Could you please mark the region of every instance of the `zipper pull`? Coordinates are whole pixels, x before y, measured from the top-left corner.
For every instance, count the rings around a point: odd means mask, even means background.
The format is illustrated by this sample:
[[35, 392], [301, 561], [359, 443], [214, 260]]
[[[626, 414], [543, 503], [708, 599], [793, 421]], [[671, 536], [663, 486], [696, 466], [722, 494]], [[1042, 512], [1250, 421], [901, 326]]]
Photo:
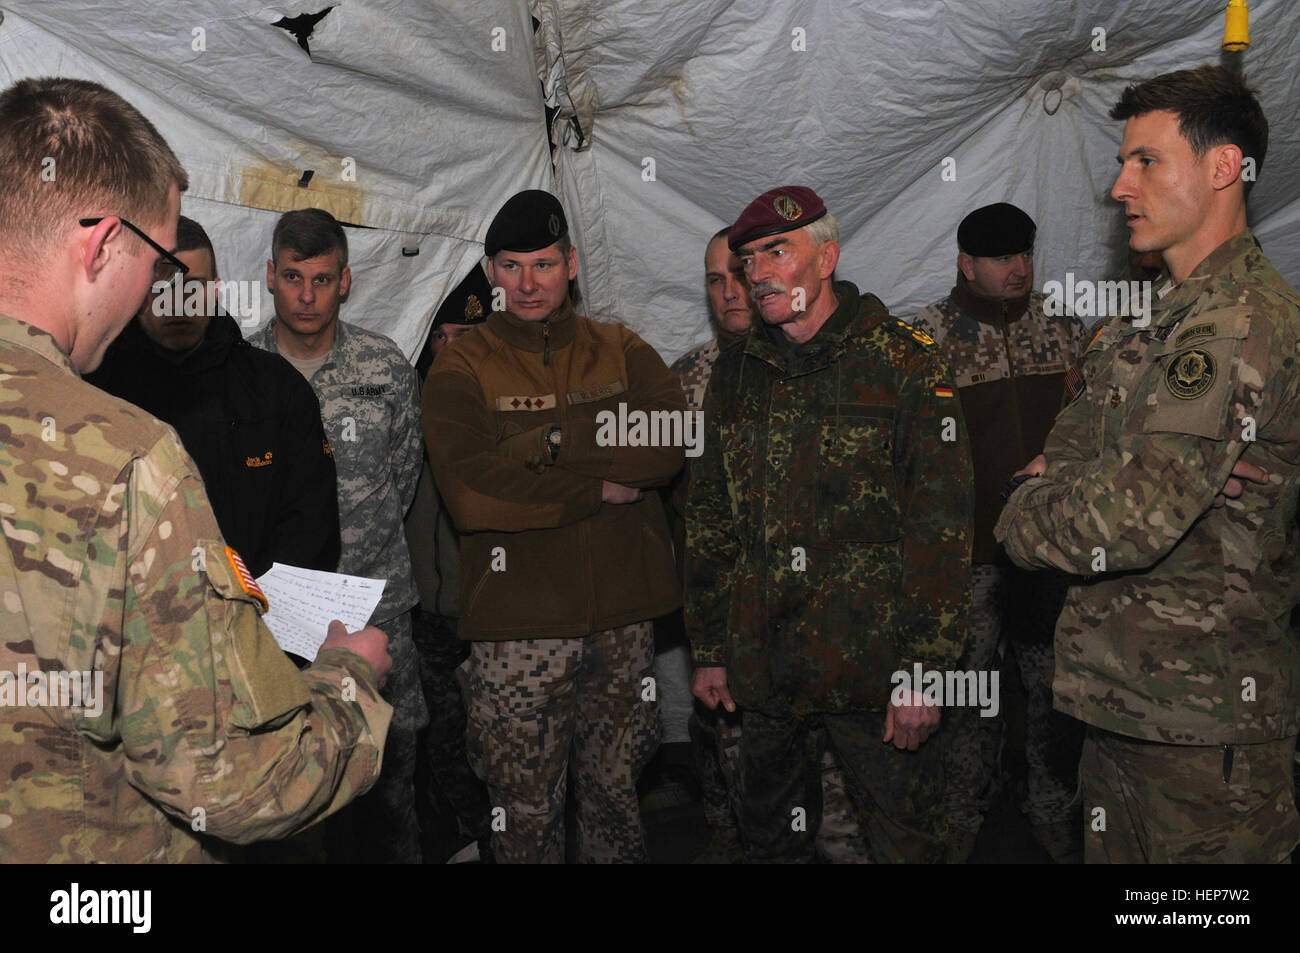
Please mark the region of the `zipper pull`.
[[542, 325], [543, 327], [543, 336], [544, 344], [543, 355], [544, 365], [549, 365], [549, 319], [543, 319]]

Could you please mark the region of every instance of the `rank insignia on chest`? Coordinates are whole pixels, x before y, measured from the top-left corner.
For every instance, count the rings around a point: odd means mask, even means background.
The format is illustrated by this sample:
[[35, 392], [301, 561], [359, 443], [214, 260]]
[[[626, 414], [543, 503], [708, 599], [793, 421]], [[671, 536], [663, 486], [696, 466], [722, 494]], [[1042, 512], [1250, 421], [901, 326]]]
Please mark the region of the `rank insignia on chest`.
[[242, 589], [261, 605], [263, 612], [268, 611], [269, 605], [267, 598], [239, 555], [234, 548], [227, 546], [225, 550], [226, 555]]
[[554, 393], [538, 396], [521, 395], [517, 396], [499, 396], [496, 400], [496, 410], [501, 411], [538, 411], [556, 408], [556, 397]]
[[1075, 400], [1086, 391], [1086, 383], [1079, 371], [1074, 366], [1070, 366], [1064, 377], [1064, 387], [1071, 401]]
[[1171, 394], [1177, 398], [1190, 400], [1203, 396], [1213, 385], [1216, 378], [1216, 364], [1212, 355], [1198, 347], [1178, 353], [1170, 362], [1166, 375], [1166, 384]]

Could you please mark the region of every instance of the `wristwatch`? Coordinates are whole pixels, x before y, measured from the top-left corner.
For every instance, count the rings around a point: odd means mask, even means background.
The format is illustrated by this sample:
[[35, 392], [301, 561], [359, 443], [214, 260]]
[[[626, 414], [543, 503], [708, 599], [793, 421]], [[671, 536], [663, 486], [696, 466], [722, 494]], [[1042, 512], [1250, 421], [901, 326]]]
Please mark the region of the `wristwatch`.
[[562, 443], [562, 431], [560, 425], [553, 425], [546, 435], [546, 441], [552, 463], [556, 462]]

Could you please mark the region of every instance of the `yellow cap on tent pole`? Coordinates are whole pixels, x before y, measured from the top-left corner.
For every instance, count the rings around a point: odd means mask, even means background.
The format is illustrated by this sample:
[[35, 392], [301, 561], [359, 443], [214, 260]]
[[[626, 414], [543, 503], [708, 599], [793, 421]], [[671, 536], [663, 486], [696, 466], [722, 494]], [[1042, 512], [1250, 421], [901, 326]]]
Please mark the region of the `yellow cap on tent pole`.
[[1227, 51], [1241, 51], [1247, 49], [1250, 45], [1249, 29], [1249, 15], [1246, 0], [1229, 0], [1225, 13], [1225, 31], [1222, 43], [1222, 48]]

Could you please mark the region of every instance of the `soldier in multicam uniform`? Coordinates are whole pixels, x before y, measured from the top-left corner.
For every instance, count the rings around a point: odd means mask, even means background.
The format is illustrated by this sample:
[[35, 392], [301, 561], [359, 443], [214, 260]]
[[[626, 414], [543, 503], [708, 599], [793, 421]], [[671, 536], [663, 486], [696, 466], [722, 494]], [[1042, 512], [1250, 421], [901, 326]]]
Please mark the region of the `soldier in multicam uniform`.
[[[171, 254], [186, 174], [155, 128], [129, 104], [103, 87], [77, 79], [24, 80], [0, 94], [0, 421], [0, 525], [8, 558], [0, 562], [0, 667], [10, 688], [24, 692], [30, 685], [13, 672], [63, 672], [102, 681], [102, 694], [68, 706], [0, 706], [0, 860], [8, 862], [210, 861], [215, 838], [241, 843], [290, 834], [338, 809], [374, 783], [390, 712], [376, 688], [389, 663], [383, 633], [371, 627], [350, 636], [335, 622], [313, 665], [298, 673], [258, 617], [266, 602], [242, 562], [223, 542], [197, 470], [169, 426], [80, 380], [133, 315], [155, 276], [168, 281], [185, 270]], [[44, 178], [52, 159], [57, 177]]]
[[742, 259], [763, 323], [740, 344], [719, 354], [706, 398], [704, 450], [692, 466], [687, 512], [687, 625], [697, 667], [692, 690], [708, 707], [745, 708], [741, 747], [744, 794], [742, 827], [747, 861], [811, 859], [821, 811], [820, 764], [827, 743], [837, 756], [874, 861], [940, 861], [944, 854], [941, 748], [925, 741], [938, 726], [939, 709], [898, 688], [892, 675], [917, 663], [934, 670], [952, 667], [962, 651], [967, 620], [971, 487], [969, 450], [948, 367], [931, 340], [890, 315], [879, 300], [832, 278], [838, 258], [838, 228], [812, 189], [785, 186], [764, 194], [749, 205], [729, 232], [729, 244]]
[[578, 267], [559, 200], [536, 189], [509, 198], [488, 229], [489, 279], [503, 291], [507, 311], [494, 313], [441, 354], [424, 385], [425, 432], [436, 481], [461, 533], [461, 593], [458, 637], [471, 641], [471, 656], [461, 668], [468, 709], [470, 761], [488, 786], [493, 809], [493, 853], [498, 862], [563, 862], [565, 803], [570, 762], [574, 769], [579, 857], [586, 862], [638, 862], [646, 858], [635, 785], [657, 742], [657, 706], [652, 686], [653, 620], [680, 605], [680, 587], [660, 498], [641, 489], [667, 484], [683, 464], [683, 447], [605, 440], [597, 420], [605, 412], [685, 413], [680, 386], [654, 350], [622, 326], [575, 315], [567, 289]]
[[[437, 489], [426, 453], [416, 498], [406, 518], [405, 529], [420, 600], [414, 619], [413, 635], [419, 657], [421, 681], [430, 721], [420, 738], [416, 777], [417, 804], [425, 862], [491, 861], [488, 799], [485, 787], [469, 765], [466, 747], [467, 726], [464, 700], [456, 674], [457, 667], [469, 656], [469, 644], [455, 636], [459, 613], [460, 543], [451, 515]], [[455, 340], [486, 320], [493, 294], [481, 267], [476, 263], [440, 306], [415, 369], [422, 381], [438, 355]]]
[[1071, 589], [1056, 632], [1056, 706], [1089, 724], [1080, 769], [1087, 862], [1284, 862], [1300, 840], [1292, 774], [1300, 696], [1300, 649], [1287, 625], [1298, 588], [1296, 514], [1300, 439], [1300, 297], [1271, 266], [1247, 225], [1243, 160], [1263, 166], [1268, 126], [1255, 95], [1227, 69], [1207, 66], [1163, 75], [1126, 89], [1110, 116], [1127, 121], [1119, 154], [1122, 168], [1111, 195], [1125, 204], [1133, 251], [1160, 250], [1169, 273], [1148, 323], [1115, 318], [1101, 328], [1067, 383], [1073, 397], [1047, 438], [1044, 453], [1021, 471], [995, 531], [1013, 560], [1026, 567], [1053, 567], [1094, 577]]
[[350, 287], [346, 235], [330, 213], [316, 208], [285, 213], [275, 227], [266, 279], [277, 309], [273, 321], [250, 338], [253, 344], [283, 356], [308, 379], [316, 393], [337, 469], [341, 543], [340, 572], [387, 581], [371, 621], [389, 633], [393, 665], [383, 695], [394, 707], [380, 782], [351, 812], [352, 834], [346, 832], [348, 816], [340, 817], [330, 849], [332, 860], [345, 860], [353, 851], [365, 862], [419, 863], [421, 859], [414, 786], [417, 739], [428, 718], [419, 679], [418, 657], [412, 640], [410, 611], [418, 602], [402, 520], [414, 497], [422, 462], [419, 398], [415, 370], [390, 338], [338, 319], [339, 303]]
[[[970, 636], [959, 669], [984, 673], [994, 668], [1000, 640], [1012, 631], [1023, 636], [1009, 640], [1027, 693], [1026, 734], [1027, 796], [1022, 807], [1040, 844], [1059, 862], [1079, 862], [1082, 847], [1072, 809], [1082, 735], [1079, 722], [1052, 710], [1053, 655], [1051, 641], [1059, 606], [1059, 574], [1029, 574], [1008, 564], [991, 531], [1001, 508], [1000, 491], [1013, 472], [1040, 451], [1064, 397], [1064, 374], [1083, 351], [1085, 326], [1073, 315], [1047, 316], [1043, 295], [1033, 290], [1033, 247], [1037, 228], [1030, 216], [1012, 204], [995, 202], [969, 213], [958, 226], [958, 281], [949, 295], [916, 315], [911, 324], [934, 339], [953, 370], [970, 439], [975, 491]], [[951, 830], [948, 861], [966, 862], [996, 790], [1003, 721], [971, 705], [949, 712], [944, 733], [947, 816]], [[1014, 605], [1009, 605], [1004, 588], [1015, 591]]]

